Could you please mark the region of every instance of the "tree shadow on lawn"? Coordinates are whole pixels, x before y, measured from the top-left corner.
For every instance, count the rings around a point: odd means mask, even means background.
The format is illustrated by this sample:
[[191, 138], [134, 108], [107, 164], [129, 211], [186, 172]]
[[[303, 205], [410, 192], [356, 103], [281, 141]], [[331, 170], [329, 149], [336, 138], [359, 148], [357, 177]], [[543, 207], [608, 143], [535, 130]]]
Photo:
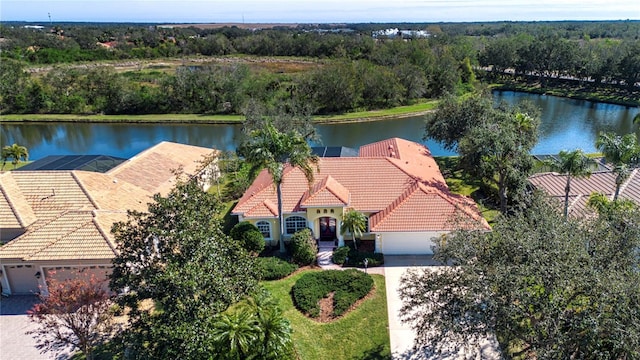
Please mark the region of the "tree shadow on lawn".
[[366, 351], [362, 354], [354, 357], [350, 360], [387, 360], [391, 358], [390, 350], [381, 344], [374, 348], [370, 349]]

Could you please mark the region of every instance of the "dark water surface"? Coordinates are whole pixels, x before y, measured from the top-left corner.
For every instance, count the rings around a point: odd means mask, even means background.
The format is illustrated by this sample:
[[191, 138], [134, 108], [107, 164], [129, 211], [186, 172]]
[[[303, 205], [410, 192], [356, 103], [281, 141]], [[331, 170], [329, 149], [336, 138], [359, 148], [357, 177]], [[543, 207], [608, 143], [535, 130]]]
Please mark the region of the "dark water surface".
[[[240, 129], [239, 125], [149, 124], [117, 124], [31, 123], [17, 124], [8, 123], [0, 125], [0, 145], [16, 143], [27, 147], [33, 160], [49, 155], [80, 154], [101, 154], [129, 158], [139, 152], [161, 141], [170, 141], [233, 151], [240, 141]], [[633, 124], [632, 119], [640, 110], [636, 107], [630, 107], [516, 92], [495, 92], [494, 100], [512, 103], [525, 99], [532, 101], [542, 109], [542, 121], [539, 144], [531, 151], [535, 154], [554, 154], [564, 149], [569, 150], [580, 148], [588, 152], [595, 152], [595, 139], [599, 131], [613, 131], [619, 134], [634, 132], [640, 134], [639, 126]], [[318, 131], [324, 146], [344, 146], [356, 148], [362, 145], [391, 137], [399, 137], [426, 144], [434, 155], [452, 155], [433, 140], [423, 141], [423, 117], [410, 118], [346, 124], [318, 125]]]

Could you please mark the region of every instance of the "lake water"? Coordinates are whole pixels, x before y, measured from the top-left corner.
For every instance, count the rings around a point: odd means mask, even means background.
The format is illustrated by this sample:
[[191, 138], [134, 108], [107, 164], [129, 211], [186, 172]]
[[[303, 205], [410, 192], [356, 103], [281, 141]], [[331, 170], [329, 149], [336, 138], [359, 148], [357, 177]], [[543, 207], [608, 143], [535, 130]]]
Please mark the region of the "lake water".
[[[150, 124], [87, 124], [65, 123], [29, 123], [19, 124], [8, 123], [0, 125], [0, 145], [16, 143], [27, 147], [33, 160], [49, 155], [80, 154], [102, 154], [128, 158], [161, 141], [170, 141], [226, 150], [235, 150], [240, 140], [241, 131], [238, 125]], [[580, 148], [588, 152], [595, 152], [595, 138], [600, 131], [613, 131], [621, 135], [632, 132], [640, 133], [638, 126], [633, 124], [632, 119], [640, 110], [636, 107], [630, 107], [516, 92], [495, 92], [494, 100], [512, 103], [525, 99], [532, 101], [543, 110], [539, 144], [532, 150], [533, 154], [554, 154], [564, 149], [569, 150]], [[423, 117], [345, 124], [317, 125], [323, 146], [344, 146], [356, 148], [362, 145], [391, 137], [399, 137], [426, 144], [434, 155], [453, 155], [434, 141], [423, 141]]]

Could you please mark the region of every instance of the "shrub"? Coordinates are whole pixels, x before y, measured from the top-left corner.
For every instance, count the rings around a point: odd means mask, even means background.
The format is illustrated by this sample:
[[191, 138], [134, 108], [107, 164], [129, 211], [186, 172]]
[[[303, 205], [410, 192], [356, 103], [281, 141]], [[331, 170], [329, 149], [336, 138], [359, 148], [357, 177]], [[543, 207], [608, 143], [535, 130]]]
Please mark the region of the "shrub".
[[344, 271], [336, 270], [330, 270], [308, 273], [302, 276], [294, 285], [292, 289], [292, 294], [295, 306], [302, 312], [307, 314], [312, 317], [316, 317], [320, 315], [319, 301], [330, 293], [334, 291], [333, 307], [333, 316], [337, 316], [341, 315], [345, 312], [358, 300], [362, 298], [370, 292], [373, 286], [373, 280], [370, 275], [354, 269]]
[[364, 259], [367, 258], [368, 260], [368, 267], [373, 267], [380, 266], [384, 264], [384, 255], [381, 253], [361, 252], [352, 248], [350, 248], [347, 265], [359, 267], [364, 267]]
[[313, 238], [309, 229], [304, 229], [297, 232], [292, 236], [291, 241], [292, 260], [296, 263], [303, 266], [312, 264], [315, 261], [318, 250], [315, 239]]
[[244, 221], [235, 225], [230, 231], [230, 235], [233, 239], [238, 241], [243, 248], [250, 252], [259, 253], [265, 248], [265, 241], [263, 236], [257, 227], [249, 222]]
[[349, 255], [350, 249], [349, 247], [343, 246], [342, 246], [333, 251], [332, 259], [333, 263], [340, 265], [344, 264], [348, 255]]
[[295, 264], [290, 263], [277, 257], [261, 257], [257, 259], [257, 266], [259, 267], [261, 274], [263, 280], [276, 280], [281, 279], [289, 275], [299, 267]]
[[244, 233], [252, 230], [259, 231], [259, 230], [256, 226], [251, 223], [247, 221], [242, 221], [235, 225], [231, 230], [229, 235], [235, 240], [241, 240]]
[[266, 243], [264, 237], [260, 231], [256, 230], [251, 230], [244, 233], [241, 240], [241, 246], [250, 252], [259, 253], [264, 250]]

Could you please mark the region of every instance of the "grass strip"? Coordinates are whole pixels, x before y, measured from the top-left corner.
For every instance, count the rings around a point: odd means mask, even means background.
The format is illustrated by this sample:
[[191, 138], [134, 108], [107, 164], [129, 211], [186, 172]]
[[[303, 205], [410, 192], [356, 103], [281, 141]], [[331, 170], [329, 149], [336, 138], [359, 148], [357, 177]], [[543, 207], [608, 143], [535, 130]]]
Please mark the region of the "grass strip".
[[[9, 114], [0, 116], [1, 122], [71, 122], [94, 123], [186, 123], [213, 124], [240, 124], [245, 120], [243, 115], [212, 115], [190, 114], [157, 114], [135, 115], [104, 115], [100, 114], [92, 115], [60, 114]], [[363, 121], [370, 121], [417, 116], [433, 110], [437, 104], [436, 100], [407, 106], [402, 106], [389, 109], [357, 112], [327, 116], [318, 116], [313, 119], [315, 123], [339, 123]]]

